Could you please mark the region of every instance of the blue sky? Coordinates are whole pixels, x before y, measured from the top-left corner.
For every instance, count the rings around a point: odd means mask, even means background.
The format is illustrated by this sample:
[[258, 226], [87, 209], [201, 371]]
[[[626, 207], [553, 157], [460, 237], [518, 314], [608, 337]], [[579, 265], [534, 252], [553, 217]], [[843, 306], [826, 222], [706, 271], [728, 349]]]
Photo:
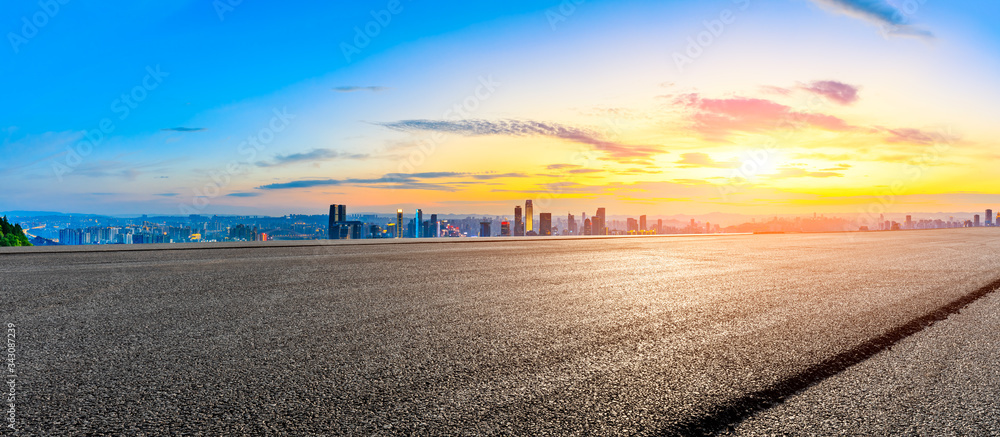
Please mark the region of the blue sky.
[[[262, 213], [321, 212], [325, 203], [346, 203], [377, 212], [418, 205], [446, 212], [501, 212], [522, 199], [544, 194], [554, 197], [554, 208], [577, 209], [601, 203], [626, 211], [757, 212], [766, 207], [788, 212], [801, 208], [852, 209], [892, 181], [878, 175], [902, 175], [922, 151], [872, 152], [898, 144], [898, 137], [870, 138], [872, 132], [930, 132], [945, 126], [960, 131], [960, 148], [913, 184], [897, 208], [968, 209], [992, 201], [993, 188], [975, 184], [988, 167], [956, 176], [967, 162], [982, 162], [996, 146], [988, 112], [997, 106], [1000, 5], [995, 2], [796, 0], [490, 2], [291, 2], [213, 1], [62, 3], [55, 1], [5, 3], [0, 24], [8, 42], [0, 51], [0, 78], [5, 104], [0, 106], [0, 139], [6, 159], [0, 183], [13, 188], [0, 203], [0, 210], [51, 210], [97, 213]], [[721, 144], [690, 125], [698, 116], [676, 98], [696, 94], [702, 103], [723, 99], [754, 99], [792, 107], [817, 82], [836, 82], [859, 92], [859, 102], [809, 111], [841, 119], [858, 128], [848, 133], [804, 132], [783, 146], [781, 159], [753, 186], [738, 183], [739, 199], [719, 198], [720, 187], [739, 179], [715, 162], [737, 162], [763, 138], [756, 127]], [[486, 133], [451, 124], [438, 133], [405, 120], [447, 120], [449, 108], [472, 102], [475, 106], [462, 119], [495, 123], [513, 119], [588, 136], [495, 130]], [[726, 11], [734, 16], [688, 68], [679, 69], [674, 58]], [[609, 144], [660, 151], [639, 165], [606, 151]], [[242, 142], [270, 127], [282, 127], [266, 145], [249, 154]], [[77, 160], [71, 150], [101, 129], [102, 119], [113, 129]], [[870, 160], [821, 162], [805, 156], [871, 154]], [[948, 203], [942, 183], [979, 200]], [[692, 169], [690, 153], [708, 155], [710, 165]], [[355, 42], [357, 28], [377, 29], [370, 41]], [[831, 178], [790, 175], [819, 175], [831, 167], [848, 169]], [[578, 166], [572, 176], [549, 171], [569, 163]], [[129, 107], [120, 96], [138, 93], [142, 100]], [[476, 96], [483, 83], [495, 83], [497, 89]], [[761, 95], [762, 87], [785, 90], [778, 96]], [[310, 188], [274, 190], [269, 186], [306, 186]], [[385, 174], [410, 175], [385, 183]], [[274, 125], [276, 112], [286, 114], [284, 122]], [[345, 43], [358, 49], [345, 56]], [[234, 162], [240, 171], [225, 173]]]

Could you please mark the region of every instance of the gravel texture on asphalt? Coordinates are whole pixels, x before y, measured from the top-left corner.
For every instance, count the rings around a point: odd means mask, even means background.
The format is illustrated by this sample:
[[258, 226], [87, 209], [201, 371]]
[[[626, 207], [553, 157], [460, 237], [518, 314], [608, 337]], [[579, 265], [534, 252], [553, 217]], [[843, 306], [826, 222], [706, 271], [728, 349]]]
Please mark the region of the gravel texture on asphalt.
[[[0, 322], [17, 324], [17, 426], [22, 435], [124, 434], [129, 435], [335, 435], [628, 434], [663, 435], [719, 432], [743, 419], [748, 432], [768, 429], [766, 403], [748, 395], [773, 389], [790, 402], [854, 373], [860, 364], [834, 376], [819, 374], [800, 395], [781, 392], [789, 380], [997, 281], [1000, 271], [1000, 231], [982, 228], [907, 232], [483, 241], [388, 244], [269, 244], [127, 248], [0, 250]], [[967, 371], [996, 385], [997, 368], [972, 366]], [[815, 398], [842, 403], [853, 382]], [[957, 429], [978, 429], [969, 414], [947, 416]], [[750, 404], [735, 417], [717, 414], [720, 407], [735, 402]], [[960, 330], [950, 341], [957, 352], [968, 345]], [[891, 363], [898, 370], [923, 369], [919, 363]], [[825, 419], [818, 413], [803, 413], [802, 421]], [[887, 359], [884, 351], [860, 365]], [[920, 390], [936, 390], [931, 378]]]
[[731, 435], [755, 436], [772, 435], [964, 435], [993, 436], [1000, 435], [1000, 339], [1000, 294], [991, 294], [940, 323], [899, 342], [892, 348], [834, 377], [830, 378], [739, 424]]

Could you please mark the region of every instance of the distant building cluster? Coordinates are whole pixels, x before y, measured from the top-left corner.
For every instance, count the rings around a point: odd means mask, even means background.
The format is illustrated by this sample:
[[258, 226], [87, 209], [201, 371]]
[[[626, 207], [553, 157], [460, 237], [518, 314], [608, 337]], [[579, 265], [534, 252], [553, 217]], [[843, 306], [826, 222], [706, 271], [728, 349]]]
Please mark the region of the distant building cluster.
[[325, 216], [294, 215], [282, 217], [236, 216], [206, 216], [193, 215], [186, 217], [169, 216], [161, 217], [119, 218], [100, 216], [45, 216], [28, 218], [23, 221], [29, 225], [28, 232], [44, 244], [77, 245], [134, 244], [205, 242], [290, 240], [310, 240], [326, 238]]
[[828, 217], [814, 214], [810, 217], [776, 217], [729, 226], [689, 219], [648, 219], [646, 215], [611, 218], [602, 206], [591, 216], [585, 212], [555, 216], [551, 213], [536, 211], [537, 205], [530, 199], [512, 207], [512, 216], [465, 216], [426, 214], [419, 208], [408, 214], [400, 209], [394, 214], [348, 214], [346, 204], [330, 205], [328, 215], [291, 215], [279, 217], [249, 216], [176, 216], [119, 218], [103, 216], [60, 215], [23, 217], [19, 220], [33, 244], [86, 245], [288, 240], [471, 237], [585, 235], [630, 235], [799, 232], [863, 231], [886, 231], [1000, 226], [1000, 222], [991, 209], [963, 218], [921, 218], [910, 215], [887, 218], [883, 215], [865, 221], [860, 218]]
[[523, 206], [514, 205], [512, 221], [507, 217], [491, 217], [439, 220], [437, 214], [425, 215], [421, 208], [416, 210], [409, 220], [402, 209], [397, 210], [396, 215], [388, 221], [378, 216], [348, 216], [345, 205], [339, 204], [330, 205], [328, 239], [424, 238], [449, 237], [538, 236], [571, 235], [649, 235], [673, 233], [717, 233], [722, 231], [718, 225], [696, 223], [693, 219], [690, 226], [665, 226], [661, 218], [654, 223], [647, 223], [647, 216], [643, 215], [637, 219], [629, 218], [624, 221], [608, 220], [605, 208], [597, 208], [595, 214], [588, 218], [584, 211], [578, 220], [572, 212], [566, 215], [565, 223], [561, 217], [554, 218], [550, 212], [535, 212], [533, 200], [526, 200]]

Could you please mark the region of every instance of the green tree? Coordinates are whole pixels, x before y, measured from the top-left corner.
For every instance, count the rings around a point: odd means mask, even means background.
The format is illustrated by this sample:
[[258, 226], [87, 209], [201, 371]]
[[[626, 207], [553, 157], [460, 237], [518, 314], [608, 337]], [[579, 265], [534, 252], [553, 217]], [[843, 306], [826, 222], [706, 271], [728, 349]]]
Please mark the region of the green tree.
[[11, 225], [5, 215], [4, 217], [0, 218], [0, 246], [32, 246], [32, 245], [27, 237], [24, 233], [20, 224]]

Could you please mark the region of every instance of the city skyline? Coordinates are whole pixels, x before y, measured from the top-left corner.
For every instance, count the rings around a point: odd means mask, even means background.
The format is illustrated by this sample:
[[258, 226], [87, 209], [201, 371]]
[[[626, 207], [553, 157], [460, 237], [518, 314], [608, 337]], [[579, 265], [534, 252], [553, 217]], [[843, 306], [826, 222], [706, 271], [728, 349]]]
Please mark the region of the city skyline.
[[[549, 211], [581, 211], [595, 202], [626, 214], [760, 214], [855, 213], [877, 205], [886, 212], [982, 211], [1000, 202], [990, 178], [999, 133], [991, 118], [1000, 95], [999, 31], [991, 20], [1000, 8], [995, 2], [856, 2], [844, 0], [727, 2], [505, 2], [503, 8], [466, 4], [458, 14], [411, 2], [310, 5], [313, 13], [290, 20], [274, 20], [292, 13], [276, 5], [243, 3], [223, 10], [198, 2], [118, 6], [63, 4], [51, 15], [35, 3], [16, 4], [0, 23], [11, 46], [3, 50], [5, 95], [18, 104], [1, 109], [0, 143], [6, 156], [0, 181], [7, 188], [3, 209], [72, 211], [101, 214], [318, 214], [317, 207], [333, 196], [360, 209], [383, 213], [420, 208], [446, 213], [477, 211], [498, 215], [523, 198], [547, 199]], [[56, 42], [68, 40], [103, 49], [101, 56]], [[123, 23], [137, 31], [127, 40], [110, 30]]]

